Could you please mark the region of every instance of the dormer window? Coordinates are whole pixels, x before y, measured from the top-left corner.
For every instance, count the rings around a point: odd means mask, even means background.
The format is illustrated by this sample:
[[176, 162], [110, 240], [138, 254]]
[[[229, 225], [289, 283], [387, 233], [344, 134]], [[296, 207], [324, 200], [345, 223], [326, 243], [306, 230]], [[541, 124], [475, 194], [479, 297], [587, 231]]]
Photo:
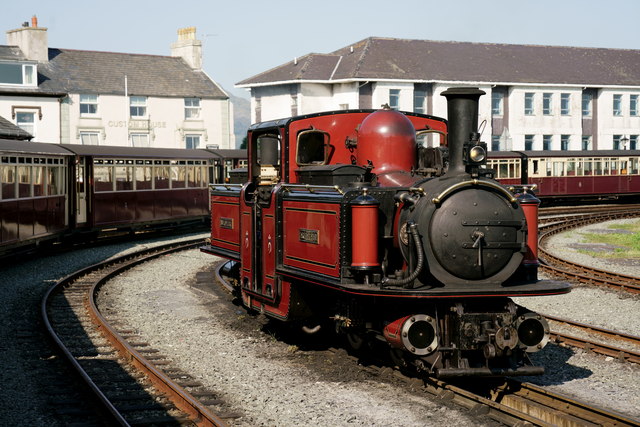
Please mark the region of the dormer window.
[[36, 65], [34, 64], [6, 63], [0, 62], [0, 85], [24, 86], [37, 87], [37, 77], [36, 79], [37, 72]]

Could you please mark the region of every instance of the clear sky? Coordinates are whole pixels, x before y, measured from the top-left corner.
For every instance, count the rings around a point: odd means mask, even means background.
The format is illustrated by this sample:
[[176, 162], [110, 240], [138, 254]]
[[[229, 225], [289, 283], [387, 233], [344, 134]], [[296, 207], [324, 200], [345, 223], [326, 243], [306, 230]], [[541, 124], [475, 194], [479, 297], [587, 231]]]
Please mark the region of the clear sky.
[[[640, 0], [439, 0], [324, 0], [316, 1], [294, 0], [171, 0], [128, 0], [87, 1], [69, 0], [6, 1], [0, 14], [0, 27], [3, 31], [18, 28], [36, 14], [40, 26], [48, 28], [49, 46], [59, 48], [166, 55], [170, 54], [170, 44], [177, 39], [177, 29], [192, 26], [197, 27], [197, 36], [203, 43], [204, 70], [226, 90], [238, 95], [249, 97], [245, 89], [234, 89], [232, 85], [244, 79], [309, 53], [328, 53], [371, 36], [431, 40], [640, 49]], [[0, 44], [6, 44], [6, 36], [0, 39]]]

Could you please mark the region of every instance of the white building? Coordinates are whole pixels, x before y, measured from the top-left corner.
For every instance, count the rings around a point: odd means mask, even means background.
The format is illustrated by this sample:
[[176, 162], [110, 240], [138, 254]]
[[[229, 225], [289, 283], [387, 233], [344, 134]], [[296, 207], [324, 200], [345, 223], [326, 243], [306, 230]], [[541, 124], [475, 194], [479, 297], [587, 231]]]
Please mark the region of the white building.
[[551, 149], [557, 150], [606, 149], [640, 149], [640, 50], [513, 45], [374, 38], [369, 38], [328, 54], [309, 54], [240, 82], [235, 86], [251, 89], [252, 122], [338, 109], [367, 109], [389, 104], [392, 108], [446, 117], [446, 100], [439, 94], [452, 86], [475, 86], [488, 93], [480, 99], [480, 117], [484, 140], [495, 150]]
[[171, 56], [165, 56], [87, 51], [49, 48], [47, 38], [47, 29], [38, 26], [34, 16], [31, 25], [7, 32], [7, 45], [0, 47], [0, 115], [33, 135], [35, 141], [60, 143], [191, 148], [214, 146], [221, 148], [235, 148], [232, 105], [227, 94], [202, 69], [202, 43], [195, 39], [195, 27], [178, 30], [178, 41], [171, 45]]

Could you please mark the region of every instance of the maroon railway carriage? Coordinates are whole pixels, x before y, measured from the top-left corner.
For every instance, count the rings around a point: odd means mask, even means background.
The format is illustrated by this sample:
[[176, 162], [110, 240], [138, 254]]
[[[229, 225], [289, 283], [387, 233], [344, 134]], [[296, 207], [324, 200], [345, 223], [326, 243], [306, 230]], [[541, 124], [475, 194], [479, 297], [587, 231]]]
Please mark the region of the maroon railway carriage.
[[[234, 278], [245, 306], [281, 320], [300, 323], [310, 333], [327, 324], [346, 335], [353, 347], [363, 347], [365, 342], [387, 342], [398, 363], [412, 366], [438, 376], [540, 374], [544, 369], [530, 365], [526, 353], [542, 349], [550, 333], [542, 317], [510, 302], [509, 296], [552, 295], [569, 292], [567, 283], [537, 280], [537, 200], [529, 194], [515, 195], [492, 179], [486, 167], [486, 145], [477, 140], [477, 101], [482, 92], [474, 89], [447, 90], [450, 123], [436, 117], [390, 110], [327, 112], [256, 124], [248, 130], [248, 177], [246, 183], [211, 186], [211, 244], [202, 250], [232, 260], [227, 270]], [[434, 135], [442, 148], [419, 148], [415, 135]]]
[[36, 144], [25, 141], [1, 139], [0, 147], [0, 254], [19, 246], [31, 243], [39, 239], [43, 240], [56, 238], [68, 228], [68, 166], [72, 159], [72, 154], [61, 146], [54, 144]]
[[537, 185], [536, 195], [544, 200], [597, 199], [614, 199], [640, 195], [640, 150], [590, 150], [588, 151], [552, 151], [490, 152], [487, 167], [496, 170], [495, 178], [504, 185]]
[[209, 204], [207, 190], [209, 169], [214, 159], [213, 154], [203, 150], [195, 150], [75, 145], [62, 145], [75, 155], [73, 175], [76, 186], [72, 203], [75, 213], [74, 228], [92, 230], [123, 226], [134, 230], [165, 222], [199, 221], [209, 214]]
[[132, 231], [157, 227], [173, 227], [177, 225], [204, 224], [209, 220], [209, 199], [207, 185], [228, 176], [228, 168], [238, 165], [247, 156], [240, 150], [198, 150], [45, 144], [26, 141], [0, 140], [0, 257], [30, 249], [40, 244], [82, 235], [96, 236], [108, 232]]

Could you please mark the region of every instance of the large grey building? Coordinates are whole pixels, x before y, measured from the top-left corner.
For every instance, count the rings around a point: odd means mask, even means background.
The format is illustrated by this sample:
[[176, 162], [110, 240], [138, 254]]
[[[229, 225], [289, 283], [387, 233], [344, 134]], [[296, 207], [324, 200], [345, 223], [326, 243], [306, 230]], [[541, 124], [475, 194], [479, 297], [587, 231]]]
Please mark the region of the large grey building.
[[377, 108], [386, 103], [394, 108], [446, 117], [446, 102], [439, 94], [451, 86], [474, 86], [483, 89], [488, 95], [481, 98], [480, 119], [483, 124], [483, 138], [494, 149], [547, 149], [560, 150], [640, 148], [640, 50], [519, 45], [413, 40], [371, 37], [327, 54], [310, 53], [237, 83], [237, 87], [249, 88], [251, 95], [252, 118], [254, 122], [301, 114], [340, 109]]

